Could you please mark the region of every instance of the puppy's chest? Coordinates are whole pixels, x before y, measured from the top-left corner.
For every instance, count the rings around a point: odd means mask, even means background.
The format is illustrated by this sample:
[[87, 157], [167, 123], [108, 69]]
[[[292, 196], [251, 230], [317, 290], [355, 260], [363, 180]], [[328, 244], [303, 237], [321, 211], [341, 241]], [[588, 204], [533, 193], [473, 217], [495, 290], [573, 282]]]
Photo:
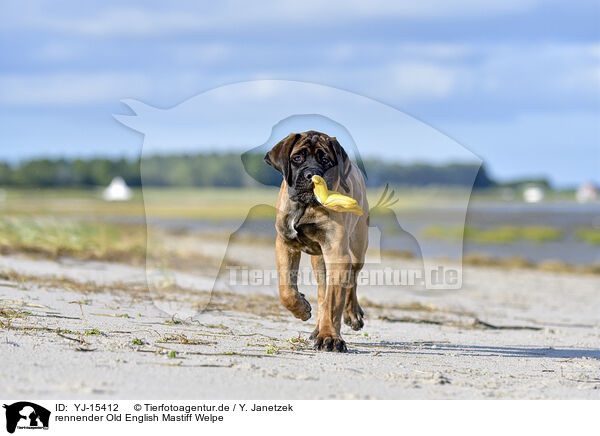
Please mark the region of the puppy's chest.
[[292, 214], [285, 217], [285, 219], [277, 223], [277, 230], [279, 235], [284, 239], [286, 243], [300, 250], [312, 255], [322, 254], [321, 245], [326, 241], [327, 233], [327, 222], [312, 215], [305, 215], [299, 218], [294, 217]]

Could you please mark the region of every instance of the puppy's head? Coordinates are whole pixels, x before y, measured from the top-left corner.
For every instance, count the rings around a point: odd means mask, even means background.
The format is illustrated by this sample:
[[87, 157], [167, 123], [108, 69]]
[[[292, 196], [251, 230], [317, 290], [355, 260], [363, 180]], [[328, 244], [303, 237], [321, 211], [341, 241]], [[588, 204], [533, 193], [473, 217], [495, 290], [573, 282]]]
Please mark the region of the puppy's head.
[[335, 137], [330, 137], [326, 134], [314, 131], [308, 131], [303, 133], [292, 133], [277, 144], [266, 155], [264, 159], [266, 163], [270, 165], [282, 174], [288, 186], [288, 192], [290, 199], [306, 204], [314, 202], [312, 176], [318, 175], [324, 178], [329, 188], [333, 190], [340, 190], [348, 191], [346, 179], [350, 170], [350, 159]]

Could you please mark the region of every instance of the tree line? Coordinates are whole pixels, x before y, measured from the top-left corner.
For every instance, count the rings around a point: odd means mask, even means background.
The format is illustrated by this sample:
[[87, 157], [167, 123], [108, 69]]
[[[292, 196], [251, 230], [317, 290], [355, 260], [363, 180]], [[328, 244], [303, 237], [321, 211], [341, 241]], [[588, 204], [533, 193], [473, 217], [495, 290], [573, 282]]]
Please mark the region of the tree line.
[[[200, 154], [157, 155], [142, 159], [117, 159], [97, 158], [68, 160], [64, 159], [39, 159], [24, 161], [14, 165], [0, 162], [0, 186], [28, 188], [90, 188], [108, 185], [114, 177], [121, 176], [131, 187], [140, 187], [143, 179], [144, 186], [167, 187], [234, 187], [255, 186], [259, 184], [255, 179], [270, 185], [277, 185], [281, 183], [281, 175], [263, 162], [263, 155], [245, 155], [243, 164], [238, 153], [198, 153]], [[367, 179], [367, 187], [378, 187], [388, 183], [392, 185], [421, 186], [433, 185], [446, 186], [470, 186], [476, 167], [471, 164], [451, 164], [443, 165], [390, 163], [379, 160], [367, 160], [364, 164], [368, 170]], [[475, 188], [488, 188], [498, 185], [487, 173], [483, 165], [479, 170], [474, 184]]]

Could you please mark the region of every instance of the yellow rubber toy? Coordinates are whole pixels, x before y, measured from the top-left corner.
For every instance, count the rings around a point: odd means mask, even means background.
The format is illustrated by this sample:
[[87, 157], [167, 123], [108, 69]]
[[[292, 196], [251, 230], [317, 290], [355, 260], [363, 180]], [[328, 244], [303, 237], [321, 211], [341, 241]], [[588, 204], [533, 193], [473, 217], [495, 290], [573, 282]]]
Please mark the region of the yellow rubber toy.
[[350, 197], [344, 195], [336, 191], [332, 191], [328, 190], [326, 182], [322, 177], [316, 175], [311, 178], [314, 184], [314, 188], [313, 191], [319, 203], [329, 209], [339, 212], [346, 212], [353, 213], [359, 216], [363, 214], [363, 211], [356, 200]]

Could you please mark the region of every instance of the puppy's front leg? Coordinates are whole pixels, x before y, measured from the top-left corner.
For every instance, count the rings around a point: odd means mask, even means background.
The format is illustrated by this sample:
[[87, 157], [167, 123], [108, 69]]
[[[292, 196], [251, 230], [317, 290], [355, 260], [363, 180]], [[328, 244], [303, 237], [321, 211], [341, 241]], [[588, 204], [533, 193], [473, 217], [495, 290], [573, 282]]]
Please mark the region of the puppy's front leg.
[[277, 235], [276, 244], [276, 258], [279, 277], [279, 292], [281, 304], [289, 310], [295, 317], [305, 321], [311, 317], [311, 305], [297, 289], [297, 284], [298, 270], [300, 258], [300, 251], [293, 250]]
[[320, 320], [323, 310], [323, 309], [327, 286], [327, 273], [324, 259], [322, 255], [312, 255], [311, 258], [312, 267], [318, 284], [318, 298], [317, 302], [318, 306], [316, 326], [309, 339], [315, 339], [319, 332]]

